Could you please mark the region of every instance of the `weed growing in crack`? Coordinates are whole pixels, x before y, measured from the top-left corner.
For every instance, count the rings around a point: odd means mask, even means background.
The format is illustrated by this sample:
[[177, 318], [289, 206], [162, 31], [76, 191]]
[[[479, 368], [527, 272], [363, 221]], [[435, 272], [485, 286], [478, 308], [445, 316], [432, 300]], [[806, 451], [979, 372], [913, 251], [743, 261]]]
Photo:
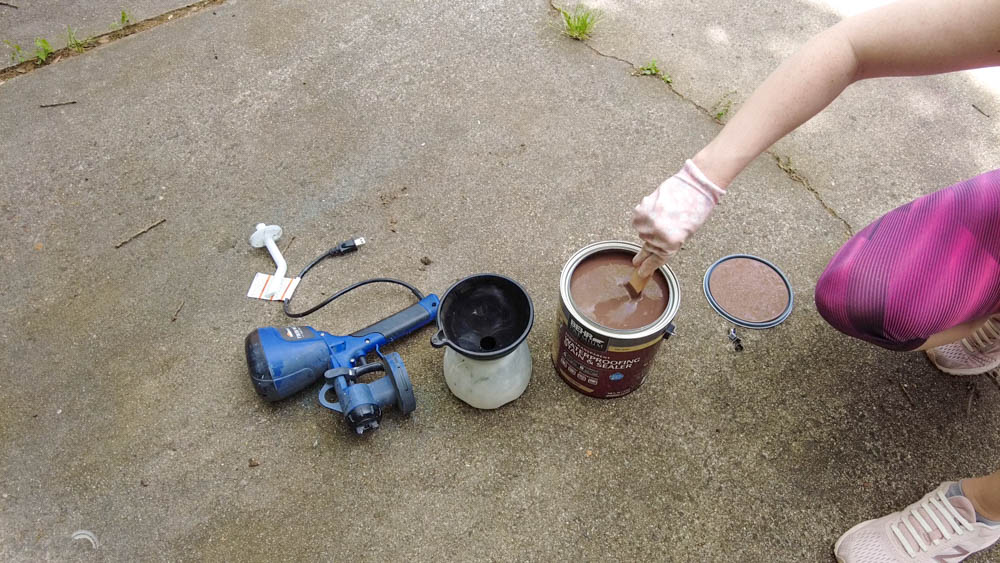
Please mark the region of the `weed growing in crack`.
[[733, 102], [731, 96], [735, 94], [734, 90], [723, 95], [718, 102], [712, 106], [711, 113], [716, 120], [721, 122], [725, 120], [732, 108]]
[[563, 32], [566, 35], [577, 40], [585, 40], [589, 38], [592, 31], [603, 15], [600, 10], [589, 8], [582, 4], [577, 4], [571, 12], [561, 8], [559, 10], [563, 18], [565, 26]]
[[48, 57], [52, 54], [53, 50], [47, 40], [43, 38], [35, 38], [34, 42], [36, 47], [35, 56], [38, 64], [41, 65], [45, 63]]
[[83, 41], [78, 40], [74, 30], [69, 26], [67, 26], [67, 47], [78, 53], [83, 53], [90, 41], [90, 38]]
[[120, 14], [119, 20], [111, 25], [111, 30], [120, 30], [126, 27], [132, 23], [131, 15], [127, 13], [123, 8]]
[[732, 100], [727, 100], [723, 103], [721, 103], [714, 116], [718, 120], [723, 120], [728, 114], [731, 109], [732, 105]]
[[641, 76], [654, 76], [660, 78], [664, 83], [671, 84], [672, 80], [669, 74], [663, 72], [658, 67], [656, 60], [652, 60], [646, 65], [638, 68], [634, 74]]
[[11, 63], [18, 64], [23, 62], [27, 59], [24, 58], [22, 49], [20, 45], [13, 43], [8, 40], [4, 40], [3, 43], [7, 45], [11, 50], [10, 57]]
[[660, 72], [655, 59], [650, 61], [647, 65], [643, 66], [638, 69], [638, 74], [646, 76], [658, 76]]

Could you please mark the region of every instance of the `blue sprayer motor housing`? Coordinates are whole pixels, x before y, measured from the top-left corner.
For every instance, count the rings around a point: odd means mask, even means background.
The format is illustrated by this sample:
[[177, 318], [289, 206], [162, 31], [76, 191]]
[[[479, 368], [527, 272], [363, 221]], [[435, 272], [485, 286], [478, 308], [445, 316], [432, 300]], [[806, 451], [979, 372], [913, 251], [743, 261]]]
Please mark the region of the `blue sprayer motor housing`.
[[[273, 402], [291, 396], [323, 379], [327, 381], [320, 392], [320, 404], [343, 414], [347, 421], [359, 434], [377, 427], [383, 409], [395, 403], [405, 415], [416, 407], [410, 382], [399, 353], [382, 355], [380, 347], [419, 329], [436, 320], [439, 298], [432, 293], [406, 309], [348, 336], [331, 335], [308, 326], [266, 327], [255, 329], [245, 339], [245, 350], [250, 376], [256, 390], [265, 400]], [[357, 383], [357, 377], [375, 371], [386, 371], [386, 376], [370, 383]], [[365, 358], [372, 350], [378, 354], [380, 361], [369, 363]], [[337, 402], [328, 401], [326, 395], [332, 389], [338, 396]]]

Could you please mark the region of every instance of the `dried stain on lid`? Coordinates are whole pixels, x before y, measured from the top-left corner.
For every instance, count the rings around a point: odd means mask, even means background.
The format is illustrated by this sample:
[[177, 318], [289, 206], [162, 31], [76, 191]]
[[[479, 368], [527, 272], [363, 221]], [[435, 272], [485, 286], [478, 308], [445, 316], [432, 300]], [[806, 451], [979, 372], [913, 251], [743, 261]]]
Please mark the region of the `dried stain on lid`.
[[738, 254], [725, 257], [715, 262], [706, 273], [704, 283], [705, 294], [711, 306], [721, 315], [737, 325], [750, 328], [768, 328], [781, 323], [790, 314], [794, 299], [793, 292], [785, 274], [771, 263], [753, 255]]

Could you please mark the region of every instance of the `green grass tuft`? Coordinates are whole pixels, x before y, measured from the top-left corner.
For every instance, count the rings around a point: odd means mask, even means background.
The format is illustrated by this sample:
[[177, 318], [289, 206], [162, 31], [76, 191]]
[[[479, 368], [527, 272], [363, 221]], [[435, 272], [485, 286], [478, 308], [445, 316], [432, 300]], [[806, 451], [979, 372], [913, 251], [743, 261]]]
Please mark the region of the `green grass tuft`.
[[35, 56], [38, 64], [40, 65], [45, 63], [47, 58], [52, 54], [53, 50], [47, 40], [43, 38], [35, 38], [34, 42], [36, 47]]
[[24, 58], [22, 49], [20, 45], [13, 43], [8, 40], [4, 40], [3, 43], [7, 45], [11, 49], [10, 58], [12, 63], [16, 64], [24, 62], [26, 59]]
[[71, 49], [78, 53], [83, 53], [89, 41], [90, 40], [81, 41], [77, 38], [74, 30], [69, 26], [67, 26], [67, 46]]
[[119, 30], [123, 29], [129, 25], [133, 23], [131, 15], [127, 13], [123, 8], [120, 13], [119, 20], [112, 24], [111, 27], [112, 30]]
[[571, 12], [563, 9], [559, 9], [563, 17], [565, 26], [563, 32], [566, 35], [577, 40], [585, 40], [589, 38], [595, 26], [599, 22], [603, 15], [600, 10], [589, 8], [582, 4], [577, 4]]

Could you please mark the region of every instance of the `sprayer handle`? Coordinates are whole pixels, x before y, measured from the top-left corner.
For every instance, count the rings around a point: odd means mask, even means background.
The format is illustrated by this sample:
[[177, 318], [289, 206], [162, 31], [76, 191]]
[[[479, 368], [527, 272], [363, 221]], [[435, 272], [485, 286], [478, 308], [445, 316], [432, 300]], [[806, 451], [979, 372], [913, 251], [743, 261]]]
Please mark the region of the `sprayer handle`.
[[407, 335], [435, 320], [438, 312], [439, 299], [435, 294], [430, 294], [417, 303], [387, 318], [377, 322], [370, 326], [355, 332], [351, 336], [362, 337], [375, 333], [381, 334], [387, 343]]

